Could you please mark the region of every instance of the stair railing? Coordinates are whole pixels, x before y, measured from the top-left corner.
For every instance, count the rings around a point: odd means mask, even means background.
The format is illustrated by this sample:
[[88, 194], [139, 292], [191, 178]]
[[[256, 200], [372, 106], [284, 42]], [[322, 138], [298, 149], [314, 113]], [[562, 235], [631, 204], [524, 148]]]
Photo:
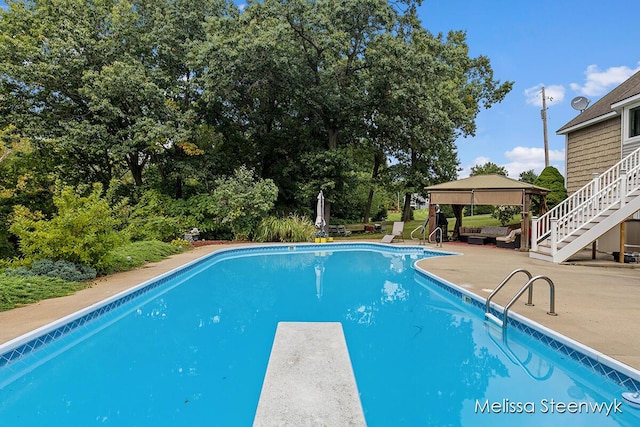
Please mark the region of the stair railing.
[[[552, 252], [557, 250], [553, 240], [560, 241], [580, 227], [586, 222], [601, 213], [605, 205], [609, 207], [625, 198], [626, 194], [616, 190], [624, 182], [627, 188], [637, 188], [634, 183], [626, 182], [631, 178], [634, 182], [640, 170], [640, 147], [628, 156], [601, 174], [594, 174], [594, 178], [588, 183], [559, 204], [538, 218], [533, 218], [531, 230], [532, 250], [536, 251], [539, 243], [548, 238], [552, 239]], [[559, 233], [558, 228], [552, 227], [552, 223], [558, 227], [562, 226], [565, 230]], [[626, 178], [621, 178], [621, 174], [626, 172]], [[603, 197], [602, 202], [597, 198]]]

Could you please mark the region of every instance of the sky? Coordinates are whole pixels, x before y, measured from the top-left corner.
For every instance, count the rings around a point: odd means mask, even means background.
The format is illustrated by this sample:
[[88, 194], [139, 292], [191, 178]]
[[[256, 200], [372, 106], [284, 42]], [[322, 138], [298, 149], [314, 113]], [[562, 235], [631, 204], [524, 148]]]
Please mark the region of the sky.
[[459, 174], [459, 179], [468, 176], [472, 166], [492, 162], [506, 168], [511, 178], [518, 179], [520, 172], [532, 169], [539, 174], [544, 167], [544, 147], [541, 87], [545, 87], [550, 165], [556, 167], [564, 176], [565, 166], [565, 138], [555, 132], [580, 113], [571, 107], [570, 100], [578, 96], [586, 96], [592, 104], [640, 69], [640, 25], [628, 18], [640, 14], [640, 2], [625, 0], [610, 0], [606, 2], [590, 0], [541, 0], [533, 1], [511, 0], [423, 0], [419, 13], [423, 26], [432, 33], [446, 33], [450, 30], [465, 30], [472, 58], [483, 54], [490, 59], [495, 79], [514, 82], [514, 86], [503, 102], [481, 112], [476, 119], [477, 129], [475, 136], [457, 139], [456, 143], [462, 170]]

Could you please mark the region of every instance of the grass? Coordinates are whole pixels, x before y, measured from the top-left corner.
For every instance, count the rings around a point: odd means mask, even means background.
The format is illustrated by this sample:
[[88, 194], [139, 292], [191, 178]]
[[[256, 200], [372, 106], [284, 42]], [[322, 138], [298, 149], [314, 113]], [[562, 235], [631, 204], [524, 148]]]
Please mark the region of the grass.
[[[0, 311], [4, 311], [34, 303], [42, 300], [70, 295], [77, 291], [91, 286], [93, 282], [68, 282], [62, 279], [44, 276], [19, 276], [0, 274]], [[101, 275], [130, 270], [141, 266], [146, 263], [159, 261], [182, 250], [180, 247], [157, 241], [141, 241], [128, 244], [114, 250], [104, 259], [98, 267]]]
[[117, 248], [110, 252], [97, 266], [100, 275], [112, 274], [116, 272], [127, 271], [141, 266], [149, 262], [156, 262], [181, 251], [180, 247], [157, 241], [138, 241]]
[[72, 294], [91, 285], [91, 282], [68, 282], [63, 279], [40, 276], [23, 277], [0, 274], [0, 311], [9, 310], [18, 307], [37, 302], [44, 299], [54, 298]]

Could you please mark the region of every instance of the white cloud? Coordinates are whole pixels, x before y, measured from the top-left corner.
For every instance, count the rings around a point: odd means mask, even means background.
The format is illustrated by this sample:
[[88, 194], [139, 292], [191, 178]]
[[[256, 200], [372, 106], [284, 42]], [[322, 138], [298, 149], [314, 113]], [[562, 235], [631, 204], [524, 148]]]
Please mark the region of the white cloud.
[[603, 71], [600, 70], [597, 65], [593, 64], [588, 66], [585, 72], [585, 83], [582, 85], [575, 83], [570, 84], [571, 89], [582, 95], [592, 96], [596, 96], [604, 94], [610, 89], [618, 85], [640, 70], [640, 62], [634, 70], [627, 66], [611, 67]]
[[466, 178], [470, 176], [471, 170], [472, 167], [477, 166], [483, 165], [491, 161], [488, 157], [481, 156], [476, 158], [475, 158], [472, 163], [463, 167], [461, 171], [459, 171], [458, 176], [459, 179]]
[[560, 103], [564, 99], [566, 90], [562, 85], [545, 85], [541, 83], [537, 85], [524, 90], [524, 94], [526, 99], [526, 103], [538, 107], [542, 107], [542, 99], [541, 92], [543, 86], [545, 88], [546, 106], [550, 107]]
[[[545, 166], [544, 148], [540, 147], [524, 147], [518, 146], [509, 151], [505, 152], [505, 156], [509, 161], [507, 164], [503, 165], [507, 170], [510, 178], [518, 179], [520, 174], [525, 171], [533, 169], [535, 173], [539, 174]], [[549, 157], [550, 165], [555, 166], [562, 174], [564, 169], [565, 154], [563, 150], [549, 150]]]

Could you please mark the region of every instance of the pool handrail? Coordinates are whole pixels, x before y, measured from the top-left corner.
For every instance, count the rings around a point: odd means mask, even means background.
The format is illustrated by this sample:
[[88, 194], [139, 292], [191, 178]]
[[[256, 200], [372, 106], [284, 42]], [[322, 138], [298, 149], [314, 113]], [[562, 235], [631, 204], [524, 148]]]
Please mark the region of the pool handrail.
[[[553, 316], [558, 316], [555, 312], [555, 287], [552, 281], [549, 277], [542, 275], [532, 277], [531, 273], [528, 270], [520, 268], [511, 272], [491, 293], [486, 299], [485, 312], [485, 318], [491, 320], [502, 327], [505, 332], [508, 322], [508, 312], [510, 308], [522, 295], [526, 291], [528, 291], [528, 301], [525, 305], [533, 306], [532, 298], [533, 294], [533, 290], [532, 286], [534, 282], [540, 279], [544, 279], [548, 282], [550, 289], [550, 309], [546, 314]], [[521, 288], [507, 304], [504, 308], [502, 320], [490, 312], [490, 304], [491, 300], [497, 293], [513, 276], [520, 272], [525, 273], [529, 278], [525, 285]]]

